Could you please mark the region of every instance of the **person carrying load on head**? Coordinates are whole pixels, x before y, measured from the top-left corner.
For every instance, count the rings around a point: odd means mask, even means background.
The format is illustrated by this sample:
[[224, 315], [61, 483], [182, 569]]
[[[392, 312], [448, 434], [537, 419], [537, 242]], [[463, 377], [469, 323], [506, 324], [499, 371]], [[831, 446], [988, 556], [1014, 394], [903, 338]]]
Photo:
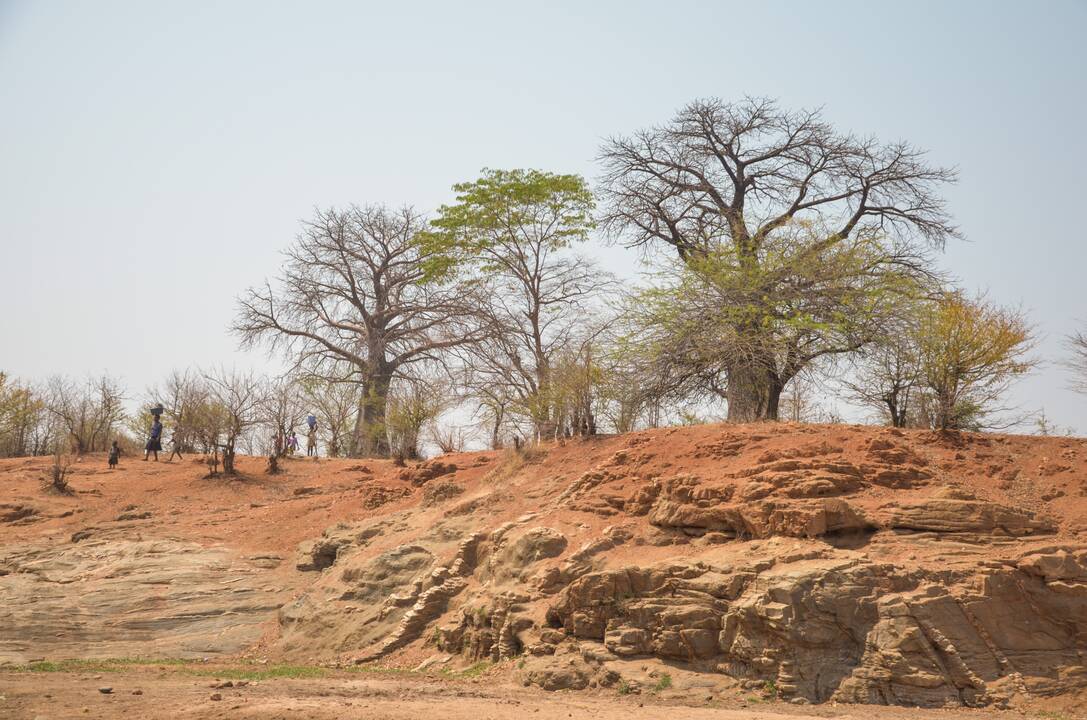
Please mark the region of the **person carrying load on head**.
[[148, 459], [149, 455], [153, 453], [156, 463], [158, 459], [157, 453], [162, 449], [161, 436], [163, 427], [160, 418], [160, 414], [153, 414], [153, 421], [150, 432], [148, 441], [145, 445], [145, 453], [144, 462]]

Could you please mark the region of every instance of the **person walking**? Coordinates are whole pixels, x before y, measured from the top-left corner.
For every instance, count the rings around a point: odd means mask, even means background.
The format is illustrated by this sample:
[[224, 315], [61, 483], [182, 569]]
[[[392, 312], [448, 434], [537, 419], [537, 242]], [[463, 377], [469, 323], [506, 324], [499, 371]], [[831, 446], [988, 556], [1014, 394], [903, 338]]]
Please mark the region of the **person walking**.
[[111, 470], [115, 469], [119, 461], [120, 449], [117, 441], [114, 440], [109, 452], [108, 463]]
[[307, 457], [317, 457], [317, 442], [315, 426], [311, 426], [307, 435]]
[[149, 455], [154, 454], [154, 460], [158, 462], [158, 457], [157, 453], [162, 449], [161, 436], [163, 427], [161, 423], [158, 415], [153, 415], [154, 419], [148, 440], [145, 446], [145, 452], [144, 461], [148, 460]]
[[299, 445], [297, 437], [293, 429], [289, 432], [288, 441], [288, 453], [292, 455], [298, 451]]
[[171, 453], [167, 461], [171, 463], [175, 454], [179, 460], [183, 460], [181, 449], [182, 441], [181, 443], [180, 428], [175, 428], [175, 429], [171, 437]]

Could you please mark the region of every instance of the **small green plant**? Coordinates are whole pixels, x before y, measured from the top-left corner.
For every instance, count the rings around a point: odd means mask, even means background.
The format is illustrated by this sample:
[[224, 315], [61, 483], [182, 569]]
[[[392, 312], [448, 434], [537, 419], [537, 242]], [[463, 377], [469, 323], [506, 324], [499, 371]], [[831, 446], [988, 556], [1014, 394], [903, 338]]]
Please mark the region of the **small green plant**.
[[461, 677], [468, 678], [477, 677], [483, 674], [491, 667], [492, 663], [489, 661], [484, 660], [476, 663], [460, 672], [459, 674]]
[[617, 691], [619, 695], [627, 695], [631, 693], [632, 689], [629, 683], [624, 679], [620, 681], [618, 686]]
[[764, 683], [763, 690], [763, 695], [770, 697], [776, 697], [778, 693], [778, 689], [775, 682], [771, 680], [769, 680]]
[[523, 657], [518, 660], [517, 665], [518, 669], [523, 669], [526, 663], [525, 657], [524, 659]]
[[662, 673], [659, 678], [654, 688], [657, 692], [668, 689], [672, 687], [672, 679], [669, 673]]

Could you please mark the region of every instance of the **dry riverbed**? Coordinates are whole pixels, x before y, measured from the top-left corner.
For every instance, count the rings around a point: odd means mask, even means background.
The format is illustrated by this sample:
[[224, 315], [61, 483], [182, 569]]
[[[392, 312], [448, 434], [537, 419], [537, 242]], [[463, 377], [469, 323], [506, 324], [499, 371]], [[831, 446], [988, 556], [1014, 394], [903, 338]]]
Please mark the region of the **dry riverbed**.
[[664, 692], [622, 696], [613, 690], [575, 693], [548, 693], [518, 685], [499, 666], [458, 673], [415, 674], [369, 669], [348, 671], [298, 666], [220, 665], [175, 662], [87, 661], [0, 669], [0, 717], [13, 720], [43, 718], [234, 718], [338, 720], [344, 718], [483, 720], [560, 720], [569, 718], [671, 720], [758, 720], [818, 718], [881, 720], [1015, 718], [1025, 717], [1061, 720], [1087, 717], [1073, 709], [968, 710], [964, 709], [935, 710], [847, 705], [798, 706], [754, 696], [716, 697]]

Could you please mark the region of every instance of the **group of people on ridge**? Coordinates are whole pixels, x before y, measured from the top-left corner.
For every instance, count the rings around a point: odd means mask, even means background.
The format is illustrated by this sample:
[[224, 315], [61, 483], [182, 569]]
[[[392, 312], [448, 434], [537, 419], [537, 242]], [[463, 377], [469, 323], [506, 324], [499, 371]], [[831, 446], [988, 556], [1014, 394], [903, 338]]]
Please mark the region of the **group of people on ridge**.
[[[162, 441], [163, 425], [160, 418], [165, 409], [160, 405], [150, 409], [153, 419], [147, 440], [144, 447], [145, 453], [142, 460], [146, 461], [151, 457], [158, 462], [158, 452], [162, 450]], [[299, 450], [299, 440], [292, 428], [284, 439], [278, 432], [275, 443], [277, 454], [293, 454]], [[307, 427], [307, 457], [317, 457], [317, 419], [315, 415], [309, 415], [306, 419]], [[179, 430], [175, 429], [170, 442], [172, 452], [166, 461], [171, 462], [176, 454], [179, 460], [183, 459], [181, 451], [182, 442], [179, 434]], [[114, 439], [109, 451], [108, 462], [111, 470], [118, 465], [121, 450], [118, 441]]]
[[[299, 450], [299, 443], [298, 438], [293, 428], [288, 431], [286, 437], [282, 437], [277, 433], [275, 450], [277, 454], [284, 454], [291, 455]], [[317, 440], [316, 436], [317, 418], [313, 415], [309, 415], [306, 419], [306, 423], [308, 427], [307, 436], [307, 457], [317, 457]]]

